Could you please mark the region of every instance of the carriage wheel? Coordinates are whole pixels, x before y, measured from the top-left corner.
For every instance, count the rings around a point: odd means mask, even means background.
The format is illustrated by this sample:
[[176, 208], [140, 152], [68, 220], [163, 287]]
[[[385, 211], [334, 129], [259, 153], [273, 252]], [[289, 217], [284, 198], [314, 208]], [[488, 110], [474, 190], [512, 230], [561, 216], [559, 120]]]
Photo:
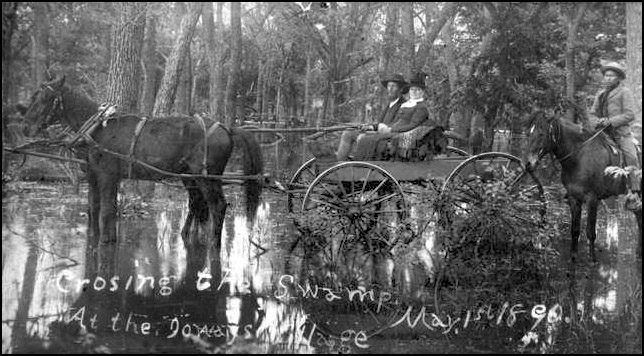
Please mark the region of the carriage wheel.
[[[542, 185], [532, 172], [526, 171], [520, 159], [510, 154], [499, 152], [489, 152], [470, 157], [457, 166], [447, 178], [441, 190], [440, 201], [447, 204], [440, 212], [440, 217], [442, 224], [448, 224], [456, 217], [466, 218], [477, 206], [481, 206], [491, 194], [490, 187], [504, 189], [517, 202], [528, 209], [516, 209], [512, 211], [513, 216], [508, 216], [509, 220], [519, 223], [537, 226], [545, 221], [546, 202]], [[440, 309], [440, 290], [445, 269], [450, 267], [444, 266], [437, 279], [435, 292], [437, 309]], [[450, 257], [446, 256], [446, 261]]]
[[500, 183], [520, 200], [526, 202], [531, 209], [527, 209], [519, 218], [529, 222], [545, 218], [545, 198], [542, 185], [533, 173], [525, 170], [522, 161], [518, 158], [510, 154], [499, 152], [487, 152], [468, 158], [456, 167], [448, 177], [442, 187], [441, 196], [449, 195], [450, 199], [453, 203], [454, 213], [459, 214], [468, 214], [470, 205], [484, 203], [485, 197], [483, 190], [486, 184]]
[[315, 163], [317, 158], [312, 158], [303, 164], [295, 173], [289, 182], [287, 187], [288, 191], [287, 201], [288, 205], [288, 213], [299, 213], [301, 208], [305, 193], [312, 182], [314, 181], [318, 174]]
[[[302, 216], [306, 223], [302, 225], [309, 230], [302, 234], [297, 250], [302, 253], [302, 263], [299, 272], [301, 282], [335, 291], [362, 290], [384, 291], [393, 286], [391, 278], [397, 275], [393, 260], [398, 248], [408, 242], [412, 235], [402, 228], [402, 223], [408, 212], [402, 187], [392, 175], [377, 165], [365, 162], [341, 162], [322, 172], [311, 184], [302, 202]], [[367, 297], [362, 301], [336, 300], [331, 307], [328, 301], [305, 299], [304, 304], [305, 309], [318, 310], [323, 307], [334, 310], [332, 317], [327, 313], [309, 313], [311, 319], [325, 332], [339, 337], [341, 330], [358, 326], [370, 337], [385, 330], [400, 317], [397, 309]], [[324, 318], [318, 321], [314, 318], [318, 315]], [[325, 304], [319, 307], [318, 302]]]
[[365, 162], [343, 162], [326, 170], [313, 181], [307, 191], [302, 204], [302, 215], [306, 222], [307, 230], [299, 242], [303, 255], [303, 267], [304, 277], [309, 279], [311, 283], [332, 288], [351, 287], [367, 287], [372, 284], [390, 285], [386, 267], [396, 247], [408, 242], [409, 234], [403, 233], [401, 221], [406, 217], [407, 209], [402, 188], [396, 179], [389, 173], [376, 165]]

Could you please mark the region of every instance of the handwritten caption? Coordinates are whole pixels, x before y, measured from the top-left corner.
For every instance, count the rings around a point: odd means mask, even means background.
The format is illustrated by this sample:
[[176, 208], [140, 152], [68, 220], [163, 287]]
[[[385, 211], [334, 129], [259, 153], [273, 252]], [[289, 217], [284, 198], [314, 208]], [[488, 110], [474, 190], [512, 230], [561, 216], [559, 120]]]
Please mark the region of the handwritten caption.
[[[294, 276], [286, 274], [279, 277], [273, 295], [275, 299], [285, 303], [294, 299], [315, 299], [328, 302], [370, 303], [372, 313], [397, 312], [386, 327], [390, 329], [404, 327], [448, 334], [452, 331], [456, 334], [476, 323], [485, 323], [489, 325], [513, 327], [521, 315], [527, 317], [532, 325], [530, 331], [534, 330], [545, 321], [549, 324], [570, 321], [564, 315], [562, 306], [558, 303], [549, 308], [544, 304], [528, 305], [506, 302], [494, 308], [491, 304], [482, 304], [478, 307], [466, 310], [457, 316], [447, 314], [439, 315], [432, 312], [429, 306], [412, 306], [402, 307], [390, 292], [363, 288], [351, 289], [335, 289], [308, 284], [299, 284]], [[210, 338], [225, 338], [227, 344], [232, 344], [238, 339], [248, 339], [257, 337], [254, 332], [253, 325], [208, 324], [191, 322], [189, 318], [181, 316], [166, 316], [160, 321], [152, 321], [148, 315], [132, 312], [117, 312], [104, 320], [99, 320], [98, 314], [92, 314], [86, 306], [70, 310], [67, 314], [66, 323], [78, 322], [81, 327], [96, 330], [102, 325], [113, 331], [168, 338], [187, 337]], [[118, 276], [107, 278], [98, 276], [93, 279], [82, 279], [76, 280], [67, 273], [63, 273], [55, 279], [56, 286], [62, 293], [78, 292], [91, 288], [96, 291], [115, 292], [120, 290], [141, 292], [147, 289], [156, 290], [160, 296], [170, 296], [174, 291], [177, 283], [180, 279], [176, 276], [163, 276], [159, 278], [144, 275], [130, 276], [123, 280]], [[340, 337], [329, 336], [318, 331], [316, 323], [309, 323], [305, 330], [304, 322], [300, 327], [295, 328], [289, 342], [307, 346], [345, 347], [349, 344], [362, 349], [368, 348], [368, 333], [364, 330], [347, 329], [339, 332]], [[198, 271], [196, 286], [198, 291], [210, 290], [215, 286], [211, 284], [212, 276], [207, 270]], [[224, 269], [222, 278], [216, 288], [219, 292], [229, 280], [230, 271]], [[250, 284], [244, 284], [240, 293], [250, 293]]]

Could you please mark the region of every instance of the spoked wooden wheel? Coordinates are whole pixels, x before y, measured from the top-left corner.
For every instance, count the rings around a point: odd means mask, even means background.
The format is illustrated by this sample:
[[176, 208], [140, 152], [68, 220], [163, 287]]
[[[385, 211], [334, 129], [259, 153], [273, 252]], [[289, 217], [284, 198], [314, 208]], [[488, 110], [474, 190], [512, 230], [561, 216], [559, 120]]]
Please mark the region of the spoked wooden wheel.
[[[488, 152], [471, 157], [460, 163], [447, 178], [443, 186], [439, 199], [444, 204], [440, 212], [440, 220], [443, 227], [458, 221], [461, 226], [468, 218], [477, 214], [480, 221], [480, 213], [492, 214], [496, 211], [502, 212], [503, 216], [498, 219], [503, 221], [505, 232], [509, 235], [518, 235], [529, 226], [534, 226], [535, 231], [545, 221], [546, 202], [542, 185], [533, 174], [525, 169], [520, 159], [510, 154], [499, 152]], [[436, 307], [440, 308], [441, 289], [444, 273], [449, 267], [450, 256], [448, 251], [436, 282]], [[457, 244], [462, 253], [464, 246], [472, 246], [476, 242], [461, 241]], [[500, 196], [505, 196], [505, 200], [496, 199]]]
[[518, 201], [525, 203], [527, 208], [517, 214], [516, 218], [522, 221], [532, 223], [541, 221], [545, 216], [546, 203], [542, 185], [533, 174], [525, 169], [520, 159], [510, 154], [499, 152], [487, 152], [468, 158], [456, 167], [452, 173], [446, 179], [441, 192], [441, 196], [449, 195], [452, 211], [456, 214], [469, 214], [473, 205], [485, 203], [486, 199], [486, 188], [495, 185], [504, 190]]
[[309, 230], [300, 241], [304, 255], [303, 264], [306, 276], [312, 283], [332, 288], [344, 288], [367, 287], [372, 284], [388, 285], [390, 281], [387, 270], [391, 265], [390, 259], [396, 247], [408, 242], [409, 234], [401, 233], [401, 223], [408, 211], [401, 186], [391, 174], [376, 165], [365, 162], [343, 162], [331, 167], [318, 176], [311, 184], [303, 200], [302, 213]]
[[287, 200], [289, 213], [299, 213], [301, 208], [304, 197], [309, 186], [314, 181], [318, 174], [316, 170], [316, 158], [312, 158], [303, 164], [295, 173], [289, 182], [287, 187], [288, 191], [288, 195]]

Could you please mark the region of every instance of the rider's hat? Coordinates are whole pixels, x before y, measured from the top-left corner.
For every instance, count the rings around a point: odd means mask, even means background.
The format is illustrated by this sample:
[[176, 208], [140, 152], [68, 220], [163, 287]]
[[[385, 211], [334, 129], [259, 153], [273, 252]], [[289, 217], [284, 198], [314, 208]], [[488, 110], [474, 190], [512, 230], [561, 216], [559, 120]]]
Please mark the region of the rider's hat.
[[410, 81], [409, 87], [413, 86], [422, 88], [423, 90], [427, 88], [426, 87], [425, 81], [427, 76], [427, 74], [423, 72], [419, 72], [415, 74], [415, 75]]
[[397, 82], [403, 90], [403, 93], [407, 88], [408, 84], [405, 80], [404, 77], [400, 74], [394, 74], [387, 76], [381, 81], [382, 85], [386, 88], [389, 82]]
[[626, 76], [626, 71], [624, 67], [618, 63], [616, 62], [609, 62], [605, 64], [604, 64], [601, 69], [602, 74], [604, 74], [607, 70], [611, 70], [617, 73], [620, 78], [625, 80]]

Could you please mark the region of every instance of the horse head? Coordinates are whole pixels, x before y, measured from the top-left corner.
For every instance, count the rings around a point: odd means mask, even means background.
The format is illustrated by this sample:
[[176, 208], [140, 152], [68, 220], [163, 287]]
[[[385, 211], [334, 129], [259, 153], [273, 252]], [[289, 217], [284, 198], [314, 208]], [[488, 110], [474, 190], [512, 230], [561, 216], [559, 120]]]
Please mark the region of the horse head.
[[530, 120], [529, 119], [530, 124], [528, 132], [528, 140], [526, 158], [524, 158], [526, 169], [533, 169], [541, 158], [546, 154], [553, 151], [555, 148], [557, 140], [557, 136], [560, 127], [560, 123], [554, 115], [550, 116], [544, 111], [540, 110], [532, 114]]
[[32, 96], [31, 102], [24, 117], [25, 121], [29, 126], [29, 136], [32, 137], [47, 126], [51, 125], [56, 119], [60, 119], [61, 111], [63, 108], [63, 100], [62, 95], [65, 77], [61, 77], [42, 84], [40, 89], [35, 92]]

